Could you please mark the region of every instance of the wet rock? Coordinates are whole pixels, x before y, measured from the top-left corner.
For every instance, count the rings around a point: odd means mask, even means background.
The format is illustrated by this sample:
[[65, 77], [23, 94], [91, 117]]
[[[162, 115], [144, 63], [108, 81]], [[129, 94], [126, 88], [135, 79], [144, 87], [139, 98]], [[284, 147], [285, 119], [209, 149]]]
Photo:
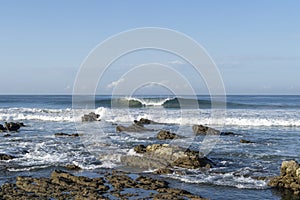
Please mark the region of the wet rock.
[[108, 181], [115, 189], [119, 190], [125, 188], [135, 188], [137, 184], [135, 181], [126, 175], [122, 174], [116, 174], [112, 175], [109, 175], [105, 177]]
[[161, 123], [153, 121], [154, 120], [150, 120], [145, 118], [141, 118], [140, 120], [134, 120], [135, 123], [141, 125], [157, 124], [161, 124]]
[[7, 130], [1, 123], [0, 126], [0, 132], [5, 132]]
[[133, 124], [127, 127], [123, 126], [120, 125], [116, 127], [116, 132], [142, 132], [149, 131], [153, 131], [153, 129], [148, 129], [142, 126], [135, 124]]
[[143, 156], [130, 156], [126, 155], [121, 157], [121, 161], [126, 165], [139, 168], [146, 169], [148, 168], [155, 169], [165, 168], [169, 166], [175, 167], [179, 167], [193, 169], [205, 167], [206, 168], [211, 168], [214, 164], [212, 161], [205, 157], [200, 157], [199, 152], [190, 150], [191, 149], [186, 149], [166, 144], [153, 144], [146, 147], [146, 153], [144, 150], [138, 152]]
[[220, 131], [217, 130], [203, 125], [193, 125], [192, 130], [193, 128], [193, 132], [197, 135], [207, 135], [205, 134], [212, 135], [220, 135]]
[[227, 136], [228, 135], [237, 135], [233, 132], [221, 132], [221, 135]]
[[134, 147], [134, 151], [137, 153], [145, 153], [146, 151], [146, 147], [143, 145], [138, 145]]
[[174, 133], [169, 132], [171, 131], [162, 130], [157, 134], [157, 139], [162, 140], [173, 139], [180, 138]]
[[0, 153], [0, 160], [10, 160], [16, 158], [16, 157], [11, 155]]
[[248, 140], [242, 139], [241, 138], [240, 143], [245, 143], [249, 144], [250, 143], [254, 143]]
[[98, 114], [93, 113], [95, 112], [91, 112], [88, 114], [84, 114], [81, 119], [82, 119], [82, 122], [89, 122], [96, 121], [100, 121], [99, 117], [101, 116]]
[[8, 134], [4, 134], [6, 135], [3, 135], [3, 137], [10, 137], [12, 135]]
[[269, 186], [274, 187], [280, 190], [288, 190], [292, 191], [295, 195], [300, 195], [300, 167], [299, 163], [293, 160], [289, 160], [291, 161], [283, 161], [281, 167], [280, 172], [280, 176], [275, 177], [270, 180], [268, 184]]
[[59, 133], [58, 133], [53, 134], [57, 137], [67, 137], [65, 136], [70, 137], [79, 137], [79, 134], [77, 133], [73, 134], [69, 134], [61, 132]]
[[168, 186], [168, 183], [166, 181], [154, 179], [150, 177], [141, 176], [136, 179], [137, 183], [138, 181], [137, 187], [142, 188], [148, 190], [155, 190], [160, 188], [164, 188]]
[[71, 170], [80, 170], [82, 169], [78, 166], [74, 164], [69, 164], [65, 166], [66, 169]]
[[[167, 182], [162, 180], [156, 179], [146, 176], [139, 176], [135, 179], [133, 179], [124, 173], [115, 171], [103, 174], [104, 178], [89, 178], [81, 176], [74, 176], [74, 175], [60, 170], [52, 171], [50, 178], [36, 178], [20, 176], [16, 178], [16, 184], [7, 183], [3, 184], [0, 189], [0, 199], [27, 200], [36, 199], [40, 200], [57, 199], [91, 200], [96, 199], [109, 199], [103, 196], [111, 197], [111, 194], [119, 199], [126, 199], [132, 197], [135, 199], [153, 199], [153, 194], [155, 199], [168, 199], [169, 197], [173, 199], [199, 199], [202, 197], [193, 195], [188, 192], [187, 191], [169, 187]], [[145, 195], [144, 190], [148, 190], [152, 191], [155, 190], [160, 194], [149, 193], [149, 196]], [[122, 191], [126, 188], [137, 188], [130, 193], [125, 193]], [[138, 198], [140, 193], [142, 195]], [[142, 192], [138, 192], [142, 190]]]
[[18, 123], [10, 122], [9, 123], [5, 122], [4, 126], [6, 129], [7, 130], [10, 132], [17, 132], [21, 127], [22, 126]]
[[156, 174], [172, 174], [174, 171], [171, 169], [167, 167], [165, 168], [158, 169], [153, 172]]

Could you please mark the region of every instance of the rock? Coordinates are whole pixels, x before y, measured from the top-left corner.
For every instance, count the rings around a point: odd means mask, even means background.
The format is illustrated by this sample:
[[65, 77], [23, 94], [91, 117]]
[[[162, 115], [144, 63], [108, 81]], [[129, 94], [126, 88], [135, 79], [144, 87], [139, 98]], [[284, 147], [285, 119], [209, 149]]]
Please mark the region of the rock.
[[10, 160], [16, 158], [16, 157], [11, 155], [0, 153], [0, 160]]
[[10, 137], [12, 135], [8, 134], [4, 134], [6, 135], [3, 135], [3, 137]]
[[237, 135], [233, 132], [221, 132], [221, 135], [226, 135], [224, 136], [231, 135]]
[[134, 151], [137, 153], [145, 153], [146, 151], [146, 147], [143, 145], [138, 145], [134, 147]]
[[80, 170], [82, 169], [78, 166], [74, 164], [69, 164], [65, 166], [66, 169], [71, 170]]
[[[167, 182], [163, 180], [155, 179], [151, 177], [137, 175], [136, 179], [131, 178], [130, 176], [122, 172], [112, 171], [114, 172], [103, 172], [102, 177], [94, 178], [89, 178], [81, 176], [74, 176], [73, 174], [58, 170], [54, 170], [49, 178], [36, 178], [20, 176], [16, 178], [16, 184], [8, 183], [3, 184], [0, 188], [0, 199], [26, 200], [37, 199], [72, 199], [76, 200], [103, 199], [107, 199], [112, 197], [112, 195], [119, 199], [126, 199], [132, 197], [135, 199], [165, 199], [169, 198], [176, 199], [201, 199], [201, 197], [192, 194], [187, 191], [169, 187]], [[130, 193], [125, 192], [125, 188], [132, 188]]]
[[[186, 149], [166, 144], [153, 144], [146, 146], [146, 153], [143, 146], [142, 151], [136, 152], [141, 154], [143, 156], [130, 156], [126, 155], [121, 157], [121, 161], [127, 166], [136, 167], [143, 169], [151, 168], [152, 169], [156, 169], [165, 168], [169, 166], [175, 167], [179, 167], [193, 169], [205, 167], [206, 168], [214, 167], [214, 163], [206, 157], [200, 157], [198, 151], [193, 151], [189, 149]], [[142, 147], [138, 147], [135, 149], [139, 149]]]
[[161, 130], [157, 135], [157, 139], [161, 140], [174, 139], [179, 137], [174, 133], [172, 133], [170, 132], [165, 130]]
[[300, 167], [299, 163], [293, 160], [289, 160], [291, 161], [283, 161], [281, 167], [280, 172], [280, 176], [274, 177], [270, 180], [268, 184], [269, 186], [277, 188], [281, 190], [288, 190], [292, 191], [295, 195], [299, 195], [300, 193]]
[[95, 112], [91, 112], [88, 114], [84, 114], [81, 119], [82, 119], [82, 122], [89, 122], [96, 121], [100, 121], [99, 117], [101, 116], [98, 114], [93, 113]]
[[242, 139], [241, 138], [240, 143], [249, 143], [247, 144], [252, 143], [254, 143], [248, 140]]
[[5, 125], [4, 125], [7, 130], [11, 132], [17, 132], [20, 128], [22, 126], [18, 123], [11, 122], [9, 123], [5, 122]]
[[192, 130], [193, 128], [193, 132], [197, 135], [207, 135], [205, 134], [212, 135], [220, 135], [220, 131], [217, 130], [206, 126], [200, 125], [193, 125]]
[[116, 127], [116, 132], [140, 132], [155, 131], [152, 129], [148, 129], [142, 126], [135, 124], [133, 124], [127, 127], [123, 126], [120, 125]]
[[77, 133], [73, 134], [69, 134], [61, 132], [59, 133], [58, 133], [53, 134], [57, 137], [65, 137], [63, 136], [72, 137], [79, 137], [79, 134]]
[[5, 132], [7, 130], [1, 123], [0, 126], [0, 132]]
[[167, 167], [165, 168], [158, 169], [153, 172], [156, 174], [172, 174], [174, 171], [171, 169]]

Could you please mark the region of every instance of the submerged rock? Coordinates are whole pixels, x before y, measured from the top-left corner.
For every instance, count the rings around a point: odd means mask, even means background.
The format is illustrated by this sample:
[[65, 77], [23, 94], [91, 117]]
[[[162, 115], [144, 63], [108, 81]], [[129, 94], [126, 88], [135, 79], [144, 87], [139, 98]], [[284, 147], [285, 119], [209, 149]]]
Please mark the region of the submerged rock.
[[277, 188], [281, 190], [285, 190], [286, 189], [292, 191], [295, 195], [299, 195], [300, 197], [300, 167], [299, 163], [293, 160], [289, 160], [291, 161], [283, 161], [281, 167], [280, 172], [280, 176], [275, 177], [270, 180], [268, 184], [269, 186]]
[[128, 127], [119, 125], [116, 128], [116, 132], [141, 132], [150, 131], [154, 131], [153, 129], [149, 129], [144, 127], [140, 125], [134, 124], [133, 124], [129, 126]]
[[192, 130], [193, 128], [193, 132], [197, 135], [207, 135], [205, 134], [212, 135], [220, 135], [221, 132], [215, 129], [202, 125], [193, 125]]
[[[179, 167], [193, 169], [206, 167], [207, 168], [214, 166], [214, 163], [206, 157], [200, 157], [198, 151], [193, 151], [189, 149], [185, 149], [180, 147], [173, 146], [166, 144], [153, 144], [149, 145], [141, 151], [135, 151], [142, 156], [133, 156], [127, 155], [121, 157], [121, 160], [125, 165], [138, 168], [145, 169], [149, 168], [154, 169], [159, 169], [169, 167]], [[141, 149], [139, 147], [134, 149]]]
[[249, 143], [247, 144], [252, 143], [254, 143], [248, 140], [242, 139], [241, 138], [240, 143]]
[[84, 114], [81, 118], [83, 123], [84, 122], [89, 122], [98, 121], [102, 121], [98, 118], [100, 118], [100, 115], [98, 114], [93, 113], [95, 112], [91, 112], [88, 114]]
[[57, 137], [66, 137], [64, 136], [71, 137], [79, 137], [79, 134], [78, 133], [70, 134], [65, 133], [61, 132], [59, 133], [58, 133], [53, 134]]

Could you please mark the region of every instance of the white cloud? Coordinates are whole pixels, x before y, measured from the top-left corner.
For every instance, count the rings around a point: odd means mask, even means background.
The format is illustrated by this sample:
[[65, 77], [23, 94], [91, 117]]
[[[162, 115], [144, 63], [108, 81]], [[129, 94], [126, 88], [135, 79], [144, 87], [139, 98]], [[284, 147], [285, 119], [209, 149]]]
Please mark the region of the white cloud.
[[115, 81], [114, 81], [107, 85], [107, 88], [112, 88], [116, 86], [122, 82], [124, 82], [125, 79], [121, 78], [122, 79], [119, 79]]

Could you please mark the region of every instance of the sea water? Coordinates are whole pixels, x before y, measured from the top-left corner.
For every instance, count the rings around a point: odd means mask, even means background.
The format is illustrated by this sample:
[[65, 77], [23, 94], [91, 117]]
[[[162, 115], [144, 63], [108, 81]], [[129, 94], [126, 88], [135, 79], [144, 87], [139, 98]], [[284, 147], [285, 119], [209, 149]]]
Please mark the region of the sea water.
[[[18, 158], [7, 161], [0, 161], [0, 184], [11, 182], [19, 175], [48, 176], [53, 169], [61, 168], [67, 164], [75, 164], [88, 171], [95, 171], [108, 168], [112, 169], [121, 167], [120, 156], [134, 154], [132, 148], [136, 145], [158, 143], [155, 137], [159, 129], [166, 129], [184, 136], [192, 133], [192, 125], [197, 124], [208, 125], [215, 128], [222, 128], [222, 131], [232, 131], [235, 135], [220, 136], [218, 141], [207, 155], [217, 166], [207, 171], [199, 170], [186, 170], [181, 174], [164, 175], [163, 177], [171, 182], [171, 185], [194, 192], [211, 199], [280, 199], [283, 194], [267, 187], [267, 181], [257, 178], [278, 175], [282, 160], [299, 159], [300, 153], [300, 96], [227, 96], [226, 113], [224, 124], [215, 124], [211, 121], [212, 103], [209, 96], [197, 96], [198, 110], [181, 104], [189, 105], [191, 101], [190, 97], [154, 96], [146, 96], [124, 97], [96, 96], [94, 112], [100, 115], [101, 121], [81, 124], [79, 115], [74, 114], [72, 107], [72, 96], [56, 95], [17, 95], [1, 95], [0, 100], [0, 123], [22, 121], [27, 126], [22, 128], [16, 133], [10, 133], [11, 137], [1, 137], [5, 134], [0, 132], [0, 152], [16, 156]], [[117, 125], [129, 126], [135, 119], [146, 118], [165, 124], [147, 126], [155, 131], [136, 133], [117, 133], [115, 129]], [[182, 144], [197, 150], [205, 136], [196, 136], [190, 141]], [[71, 134], [78, 132], [82, 137], [55, 137], [54, 133], [62, 132]], [[249, 140], [254, 143], [245, 144], [240, 143], [241, 139]], [[173, 141], [163, 141], [168, 144]]]

